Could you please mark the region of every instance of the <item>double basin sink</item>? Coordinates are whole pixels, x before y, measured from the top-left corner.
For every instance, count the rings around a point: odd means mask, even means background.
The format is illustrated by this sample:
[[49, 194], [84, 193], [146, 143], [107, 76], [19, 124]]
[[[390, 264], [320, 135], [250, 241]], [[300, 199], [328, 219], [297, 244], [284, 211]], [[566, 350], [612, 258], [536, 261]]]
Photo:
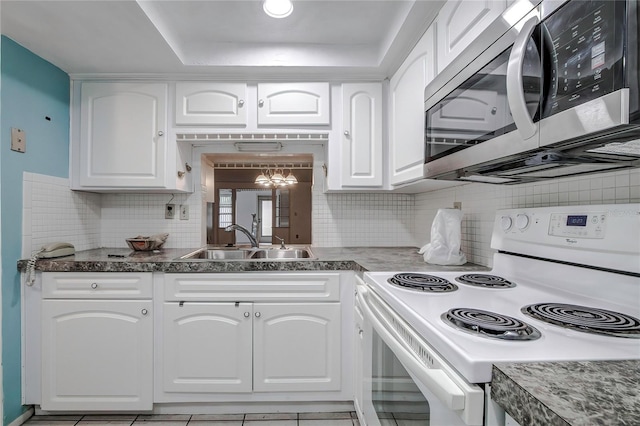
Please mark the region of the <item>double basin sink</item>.
[[181, 259], [196, 259], [219, 260], [245, 260], [268, 259], [314, 259], [316, 258], [309, 248], [289, 248], [285, 249], [275, 248], [203, 248], [178, 258]]

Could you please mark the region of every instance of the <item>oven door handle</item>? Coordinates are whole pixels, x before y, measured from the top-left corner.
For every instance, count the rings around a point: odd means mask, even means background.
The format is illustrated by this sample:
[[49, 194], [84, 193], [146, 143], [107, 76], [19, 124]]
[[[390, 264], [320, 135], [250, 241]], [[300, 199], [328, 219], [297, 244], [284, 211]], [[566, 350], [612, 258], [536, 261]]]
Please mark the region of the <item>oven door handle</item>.
[[449, 410], [457, 411], [465, 409], [465, 394], [451, 378], [441, 369], [431, 369], [426, 366], [418, 359], [393, 336], [373, 312], [366, 299], [369, 291], [362, 286], [358, 286], [357, 296], [360, 302], [364, 312], [364, 316], [370, 321], [372, 326], [405, 367], [411, 371]]

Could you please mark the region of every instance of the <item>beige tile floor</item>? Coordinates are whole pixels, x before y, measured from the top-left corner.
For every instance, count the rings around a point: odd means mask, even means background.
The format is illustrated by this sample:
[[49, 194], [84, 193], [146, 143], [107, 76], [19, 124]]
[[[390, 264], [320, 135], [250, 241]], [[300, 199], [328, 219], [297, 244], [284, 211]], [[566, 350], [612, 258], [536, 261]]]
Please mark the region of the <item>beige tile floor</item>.
[[266, 414], [239, 414], [217, 415], [89, 415], [33, 416], [23, 425], [28, 426], [361, 426], [354, 412], [332, 412], [330, 413], [288, 413]]

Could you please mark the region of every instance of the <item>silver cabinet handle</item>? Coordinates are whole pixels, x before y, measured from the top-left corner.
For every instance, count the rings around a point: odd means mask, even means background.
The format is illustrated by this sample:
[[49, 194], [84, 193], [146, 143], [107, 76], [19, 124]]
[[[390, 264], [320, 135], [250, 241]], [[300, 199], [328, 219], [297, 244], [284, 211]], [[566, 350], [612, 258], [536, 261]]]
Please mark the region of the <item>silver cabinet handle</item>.
[[245, 312], [244, 315], [245, 319], [246, 318], [250, 317], [250, 313], [249, 312]]
[[245, 102], [244, 100], [239, 100], [238, 102], [238, 106], [241, 107], [243, 107]]
[[260, 312], [256, 312], [255, 315], [255, 317], [259, 318], [261, 315], [261, 313]]
[[258, 105], [261, 109], [264, 105], [264, 100], [260, 99], [258, 102]]
[[348, 137], [350, 134], [351, 133], [347, 130], [345, 130], [344, 133], [344, 135]]
[[164, 134], [164, 132], [160, 130], [160, 131], [157, 132], [158, 136], [163, 136]]
[[146, 309], [142, 309], [141, 312], [142, 315], [146, 315], [148, 314], [148, 310]]
[[91, 286], [92, 289], [96, 289], [98, 288], [98, 284], [96, 283], [92, 283]]

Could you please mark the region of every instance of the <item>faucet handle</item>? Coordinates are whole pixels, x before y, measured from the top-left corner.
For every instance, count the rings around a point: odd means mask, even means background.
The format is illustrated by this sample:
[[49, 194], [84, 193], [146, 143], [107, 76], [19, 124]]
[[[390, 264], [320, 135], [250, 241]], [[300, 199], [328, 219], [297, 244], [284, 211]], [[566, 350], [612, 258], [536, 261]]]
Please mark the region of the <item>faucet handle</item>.
[[280, 249], [287, 249], [287, 247], [285, 245], [285, 241], [284, 239], [277, 236], [273, 236], [277, 239], [281, 241], [281, 244]]

